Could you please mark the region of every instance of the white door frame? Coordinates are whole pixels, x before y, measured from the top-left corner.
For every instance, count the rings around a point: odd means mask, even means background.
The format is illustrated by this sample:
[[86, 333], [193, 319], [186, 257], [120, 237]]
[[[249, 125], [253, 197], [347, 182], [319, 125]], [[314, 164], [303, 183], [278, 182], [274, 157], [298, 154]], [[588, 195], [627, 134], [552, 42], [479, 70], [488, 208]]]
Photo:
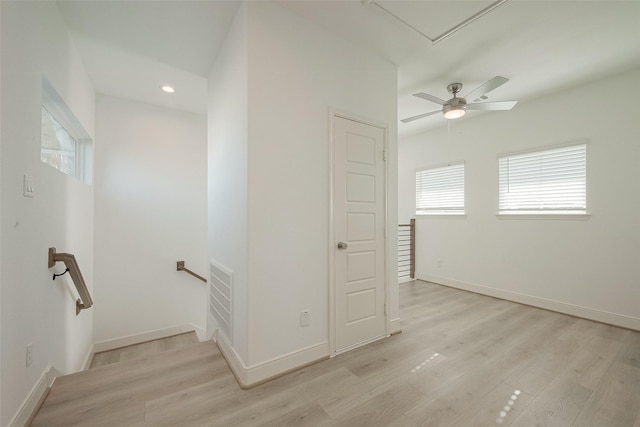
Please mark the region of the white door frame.
[[385, 271], [384, 275], [385, 281], [385, 336], [390, 336], [390, 325], [389, 304], [390, 300], [389, 263], [389, 234], [388, 207], [389, 187], [388, 142], [389, 138], [388, 131], [388, 125], [337, 109], [329, 108], [329, 221], [328, 258], [329, 278], [328, 283], [329, 291], [328, 312], [329, 340], [329, 356], [334, 358], [337, 354], [336, 343], [336, 328], [335, 255], [334, 226], [334, 189], [335, 167], [335, 147], [334, 132], [335, 118], [339, 117], [382, 129], [384, 136], [383, 146], [386, 154], [384, 181], [385, 195], [384, 199], [385, 261]]

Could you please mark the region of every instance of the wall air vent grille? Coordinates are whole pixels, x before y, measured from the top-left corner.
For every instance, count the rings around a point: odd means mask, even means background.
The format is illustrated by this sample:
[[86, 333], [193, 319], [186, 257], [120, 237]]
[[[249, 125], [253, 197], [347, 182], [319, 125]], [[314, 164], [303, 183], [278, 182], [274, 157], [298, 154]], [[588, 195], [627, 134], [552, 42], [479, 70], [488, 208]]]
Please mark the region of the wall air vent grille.
[[219, 333], [224, 333], [228, 341], [232, 344], [232, 310], [233, 288], [233, 272], [212, 260], [210, 262], [210, 296], [209, 311], [211, 315], [216, 321], [219, 328]]

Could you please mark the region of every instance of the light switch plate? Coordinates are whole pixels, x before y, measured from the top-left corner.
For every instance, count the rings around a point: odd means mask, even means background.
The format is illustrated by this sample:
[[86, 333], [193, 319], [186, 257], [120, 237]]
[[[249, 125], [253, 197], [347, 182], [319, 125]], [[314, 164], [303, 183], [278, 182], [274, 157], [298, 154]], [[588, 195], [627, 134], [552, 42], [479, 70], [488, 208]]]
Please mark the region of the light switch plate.
[[23, 195], [26, 197], [34, 197], [34, 188], [33, 179], [34, 178], [29, 175], [25, 174], [23, 178]]
[[32, 342], [28, 344], [26, 348], [26, 367], [28, 367], [32, 364], [33, 360], [33, 344]]

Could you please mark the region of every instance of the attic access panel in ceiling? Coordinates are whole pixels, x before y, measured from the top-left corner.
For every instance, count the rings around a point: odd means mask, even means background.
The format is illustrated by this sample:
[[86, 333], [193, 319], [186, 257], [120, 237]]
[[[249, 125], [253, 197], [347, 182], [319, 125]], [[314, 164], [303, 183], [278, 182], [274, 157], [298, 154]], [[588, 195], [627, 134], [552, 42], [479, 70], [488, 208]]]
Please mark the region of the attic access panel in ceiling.
[[487, 0], [465, 1], [430, 1], [418, 2], [414, 1], [374, 0], [370, 2], [392, 15], [435, 43], [445, 38], [452, 33], [452, 30], [456, 30], [494, 9], [506, 1]]

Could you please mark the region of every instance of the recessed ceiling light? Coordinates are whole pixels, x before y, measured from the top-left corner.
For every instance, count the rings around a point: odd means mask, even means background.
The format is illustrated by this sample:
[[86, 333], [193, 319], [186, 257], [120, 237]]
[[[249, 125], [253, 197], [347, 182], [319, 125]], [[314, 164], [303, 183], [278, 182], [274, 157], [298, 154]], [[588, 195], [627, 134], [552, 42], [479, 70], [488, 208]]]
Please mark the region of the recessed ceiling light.
[[175, 91], [176, 90], [172, 87], [168, 85], [165, 85], [161, 87], [162, 90], [167, 93], [174, 93]]

